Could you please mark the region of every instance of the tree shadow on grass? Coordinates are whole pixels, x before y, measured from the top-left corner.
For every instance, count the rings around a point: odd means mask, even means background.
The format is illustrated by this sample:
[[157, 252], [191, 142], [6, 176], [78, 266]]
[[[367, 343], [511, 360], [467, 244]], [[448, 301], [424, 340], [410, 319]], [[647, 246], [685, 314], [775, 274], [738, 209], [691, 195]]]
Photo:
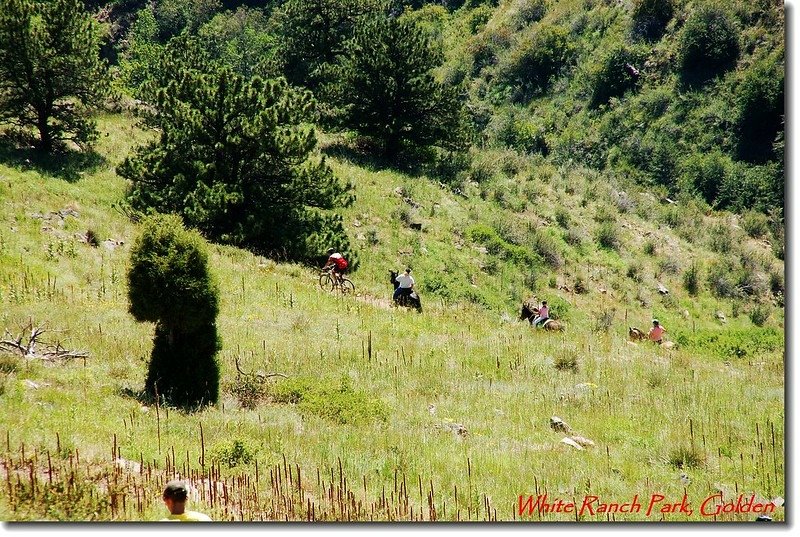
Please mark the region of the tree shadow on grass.
[[47, 154], [30, 147], [24, 148], [18, 148], [5, 141], [0, 141], [0, 163], [24, 171], [32, 170], [44, 175], [49, 176], [73, 183], [81, 179], [84, 174], [91, 173], [108, 162], [105, 157], [93, 150], [86, 151], [60, 150]]
[[404, 147], [397, 156], [390, 158], [383, 155], [382, 149], [378, 143], [365, 138], [346, 138], [342, 137], [328, 143], [321, 147], [322, 153], [329, 157], [344, 161], [372, 172], [387, 170], [394, 171], [415, 177], [423, 176], [430, 171], [430, 154], [423, 149], [410, 147]]

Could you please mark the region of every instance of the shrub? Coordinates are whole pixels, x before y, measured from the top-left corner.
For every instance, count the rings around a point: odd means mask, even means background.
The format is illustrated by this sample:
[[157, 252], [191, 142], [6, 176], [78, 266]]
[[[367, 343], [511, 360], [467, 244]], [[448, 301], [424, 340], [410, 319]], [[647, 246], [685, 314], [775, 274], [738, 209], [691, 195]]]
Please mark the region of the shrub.
[[611, 98], [622, 97], [627, 91], [635, 89], [639, 80], [639, 74], [635, 66], [642, 62], [642, 56], [632, 49], [623, 45], [619, 45], [604, 52], [602, 56], [595, 65], [590, 76], [591, 86], [590, 106], [595, 108], [608, 103]]
[[647, 255], [651, 256], [655, 255], [656, 251], [656, 247], [654, 242], [649, 240], [644, 244], [643, 248], [643, 252]]
[[569, 30], [559, 26], [539, 24], [522, 36], [518, 44], [502, 61], [498, 67], [497, 82], [502, 85], [513, 87], [515, 91], [515, 101], [525, 101], [549, 87], [551, 80], [558, 74], [560, 70], [571, 62], [575, 53], [575, 46], [570, 40]]
[[690, 15], [680, 35], [678, 45], [678, 59], [681, 82], [689, 86], [701, 84], [734, 67], [740, 53], [739, 34], [728, 14], [719, 7], [713, 5], [700, 7]]
[[256, 449], [252, 447], [247, 443], [239, 439], [233, 439], [213, 447], [210, 452], [210, 457], [212, 461], [224, 464], [229, 468], [249, 464], [255, 460]]
[[689, 269], [684, 273], [683, 278], [683, 285], [687, 292], [692, 296], [696, 296], [699, 291], [699, 271], [698, 266], [693, 262]]
[[547, 6], [545, 0], [517, 0], [514, 4], [515, 11], [513, 16], [513, 20], [517, 29], [522, 29], [542, 19], [547, 11]]
[[687, 157], [681, 167], [678, 183], [681, 190], [690, 194], [699, 195], [708, 203], [713, 205], [716, 201], [722, 184], [732, 173], [732, 167], [731, 158], [717, 150], [706, 153], [694, 153]]
[[216, 358], [220, 345], [216, 329], [216, 318], [218, 311], [218, 289], [209, 271], [205, 242], [199, 234], [185, 229], [179, 216], [154, 215], [143, 219], [140, 233], [133, 244], [128, 274], [129, 290], [129, 311], [138, 322], [156, 322], [154, 342], [145, 388], [148, 395], [161, 397], [177, 406], [192, 408], [203, 404], [216, 403], [218, 397], [219, 369]]
[[569, 229], [570, 217], [569, 212], [562, 206], [557, 206], [555, 210], [554, 216], [555, 220], [559, 226], [565, 229]]
[[784, 58], [769, 57], [756, 63], [747, 70], [735, 93], [736, 109], [735, 128], [738, 158], [753, 163], [762, 163], [774, 156], [773, 144], [779, 131], [783, 129], [784, 101]]
[[672, 449], [668, 457], [669, 464], [679, 469], [684, 469], [697, 468], [701, 467], [705, 464], [706, 456], [700, 449], [693, 445], [689, 446], [682, 446]]
[[563, 265], [564, 261], [560, 246], [557, 240], [549, 234], [539, 229], [534, 235], [533, 242], [533, 249], [552, 269], [560, 269]]
[[677, 259], [671, 258], [666, 258], [658, 262], [658, 275], [665, 274], [673, 275], [680, 273], [680, 265]]
[[643, 265], [639, 262], [633, 262], [628, 266], [626, 274], [628, 278], [638, 283], [642, 282], [643, 276]]
[[598, 228], [596, 232], [596, 240], [601, 247], [612, 250], [618, 250], [620, 247], [620, 239], [616, 225], [612, 222], [603, 222]]
[[388, 410], [385, 404], [380, 399], [369, 397], [365, 392], [354, 390], [350, 385], [348, 377], [342, 377], [338, 382], [328, 379], [300, 377], [284, 380], [276, 385], [272, 391], [275, 402], [298, 404], [298, 410], [303, 413], [316, 415], [340, 424], [358, 424], [374, 420], [385, 421], [388, 416]]
[[554, 368], [560, 371], [569, 371], [576, 374], [578, 370], [578, 354], [576, 350], [572, 349], [566, 349], [554, 359]]
[[747, 211], [742, 217], [741, 222], [741, 226], [750, 237], [755, 238], [764, 238], [769, 232], [769, 224], [768, 217], [762, 213], [751, 211]]
[[756, 304], [750, 312], [749, 316], [752, 323], [756, 326], [760, 327], [764, 325], [768, 319], [770, 315], [771, 311], [769, 306], [765, 304]]
[[709, 288], [714, 295], [720, 298], [733, 298], [740, 295], [734, 279], [733, 268], [727, 263], [714, 262], [709, 269], [707, 280]]
[[721, 222], [712, 225], [709, 230], [709, 247], [712, 251], [723, 254], [729, 253], [732, 249], [734, 245], [734, 239], [732, 231], [729, 225]]
[[633, 33], [650, 40], [655, 40], [661, 37], [667, 24], [673, 16], [674, 10], [673, 0], [634, 0], [632, 13]]

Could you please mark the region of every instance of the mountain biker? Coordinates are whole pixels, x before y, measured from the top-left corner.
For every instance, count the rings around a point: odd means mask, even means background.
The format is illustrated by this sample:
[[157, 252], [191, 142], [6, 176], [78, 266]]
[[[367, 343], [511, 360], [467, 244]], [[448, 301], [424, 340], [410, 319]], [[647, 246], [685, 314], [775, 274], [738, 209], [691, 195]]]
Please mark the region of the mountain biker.
[[327, 251], [328, 258], [321, 270], [325, 270], [330, 266], [332, 274], [341, 282], [341, 280], [348, 267], [348, 263], [344, 256], [333, 248], [329, 248]]
[[406, 297], [411, 296], [415, 282], [411, 274], [411, 268], [406, 268], [404, 273], [397, 276], [395, 280], [399, 285], [395, 290], [393, 296], [393, 301], [396, 302], [402, 297]]

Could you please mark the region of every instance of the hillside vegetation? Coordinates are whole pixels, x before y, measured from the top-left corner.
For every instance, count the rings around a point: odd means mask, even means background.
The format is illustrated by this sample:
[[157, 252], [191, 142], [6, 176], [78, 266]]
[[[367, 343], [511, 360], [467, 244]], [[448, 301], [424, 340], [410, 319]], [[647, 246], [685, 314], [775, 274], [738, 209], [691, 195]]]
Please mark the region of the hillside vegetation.
[[[459, 94], [464, 110], [435, 121], [453, 121], [459, 133], [439, 144], [424, 136], [399, 141], [399, 156], [388, 159], [384, 142], [347, 124], [340, 88], [324, 83], [345, 67], [330, 57], [299, 73], [285, 71], [286, 45], [293, 3], [144, 1], [86, 2], [108, 26], [105, 54], [112, 62], [118, 98], [94, 116], [99, 134], [94, 148], [45, 155], [7, 138], [0, 156], [0, 328], [23, 345], [34, 327], [45, 327], [39, 344], [86, 352], [89, 357], [49, 361], [22, 356], [6, 344], [0, 354], [0, 433], [4, 433], [0, 517], [4, 520], [157, 520], [166, 514], [159, 498], [165, 480], [187, 476], [197, 489], [191, 505], [218, 520], [752, 520], [753, 513], [700, 514], [699, 503], [720, 491], [723, 502], [754, 495], [761, 503], [784, 496], [783, 11], [773, 2], [586, 1], [410, 2], [376, 6], [413, 23], [442, 53], [428, 89]], [[141, 146], [167, 147], [162, 134], [141, 121], [142, 103], [160, 81], [140, 79], [171, 38], [184, 29], [246, 87], [254, 77], [295, 76], [312, 91], [317, 110], [279, 144], [285, 149], [301, 136], [306, 165], [353, 195], [347, 203], [319, 210], [334, 227], [283, 251], [238, 243], [217, 228], [198, 226], [210, 240], [209, 269], [219, 288], [219, 403], [190, 412], [163, 404], [144, 392], [155, 326], [136, 322], [128, 312], [129, 251], [140, 226], [130, 203], [131, 183], [117, 172]], [[646, 501], [657, 492], [673, 503], [687, 495], [693, 514], [519, 514], [518, 496], [545, 494], [580, 504], [587, 494], [606, 502]], [[346, 246], [355, 263], [355, 297], [322, 291], [311, 246], [324, 251], [325, 239]], [[424, 313], [391, 306], [389, 271], [412, 267]], [[565, 332], [547, 333], [518, 320], [521, 303], [533, 296], [547, 300]], [[627, 340], [630, 325], [646, 330], [655, 317], [665, 326], [672, 348]], [[549, 426], [552, 415], [567, 421], [573, 434], [593, 442], [578, 451]], [[692, 54], [724, 53], [700, 73]], [[207, 199], [236, 198], [232, 180]], [[312, 98], [283, 88], [287, 102]], [[176, 92], [172, 106], [182, 112], [184, 94]], [[212, 79], [189, 70], [182, 79]], [[204, 215], [199, 201], [187, 221]], [[217, 168], [195, 168], [214, 178]]]

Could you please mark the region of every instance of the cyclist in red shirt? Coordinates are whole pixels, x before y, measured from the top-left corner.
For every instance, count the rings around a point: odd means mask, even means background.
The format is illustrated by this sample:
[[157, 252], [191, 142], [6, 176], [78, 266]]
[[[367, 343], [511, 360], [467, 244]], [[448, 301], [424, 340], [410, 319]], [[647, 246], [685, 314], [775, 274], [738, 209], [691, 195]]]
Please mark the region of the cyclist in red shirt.
[[328, 259], [322, 269], [325, 270], [330, 267], [332, 272], [341, 283], [341, 279], [348, 268], [348, 263], [341, 253], [337, 252], [334, 248], [329, 248], [327, 251]]

